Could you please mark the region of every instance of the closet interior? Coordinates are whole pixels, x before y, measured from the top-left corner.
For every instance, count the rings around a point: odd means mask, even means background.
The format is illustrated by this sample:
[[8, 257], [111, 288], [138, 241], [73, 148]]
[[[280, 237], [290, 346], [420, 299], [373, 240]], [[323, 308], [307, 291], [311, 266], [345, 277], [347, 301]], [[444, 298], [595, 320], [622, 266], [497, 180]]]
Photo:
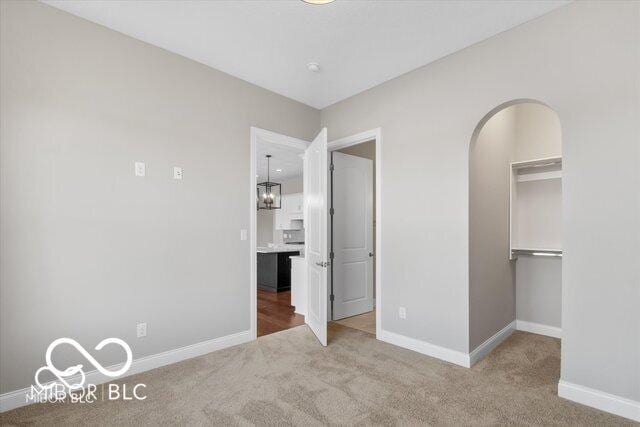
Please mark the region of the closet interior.
[[557, 157], [524, 161], [512, 162], [510, 166], [511, 179], [510, 192], [510, 248], [509, 256], [511, 260], [516, 259], [518, 255], [562, 257], [562, 157]]

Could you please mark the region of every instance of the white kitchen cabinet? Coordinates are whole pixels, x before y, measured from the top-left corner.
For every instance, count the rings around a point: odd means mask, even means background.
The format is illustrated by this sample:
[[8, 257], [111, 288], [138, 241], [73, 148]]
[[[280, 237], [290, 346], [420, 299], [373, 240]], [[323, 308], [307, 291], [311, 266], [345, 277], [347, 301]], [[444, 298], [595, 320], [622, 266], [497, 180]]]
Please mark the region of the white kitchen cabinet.
[[295, 313], [306, 315], [307, 309], [307, 265], [304, 257], [300, 256], [291, 256], [291, 303], [295, 308]]
[[282, 208], [275, 211], [275, 230], [298, 230], [303, 228], [303, 193], [296, 193], [292, 194], [283, 195], [281, 201]]
[[291, 219], [298, 219], [303, 220], [303, 203], [304, 199], [302, 193], [288, 195], [288, 211]]
[[288, 223], [289, 221], [286, 209], [287, 203], [287, 196], [282, 194], [281, 199], [281, 209], [275, 210], [275, 230], [283, 230], [288, 229]]

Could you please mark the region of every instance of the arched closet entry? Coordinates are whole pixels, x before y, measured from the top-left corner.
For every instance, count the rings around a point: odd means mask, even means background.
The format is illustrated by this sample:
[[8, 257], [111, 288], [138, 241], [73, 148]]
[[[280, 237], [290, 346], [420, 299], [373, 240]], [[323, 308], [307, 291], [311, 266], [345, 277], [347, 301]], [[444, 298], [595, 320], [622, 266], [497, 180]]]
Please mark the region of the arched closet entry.
[[505, 337], [510, 329], [518, 329], [560, 338], [561, 332], [562, 258], [562, 172], [561, 129], [559, 117], [551, 108], [540, 102], [529, 100], [519, 100], [504, 104], [490, 112], [478, 125], [471, 140], [469, 156], [469, 263], [470, 350], [474, 350], [502, 331]]

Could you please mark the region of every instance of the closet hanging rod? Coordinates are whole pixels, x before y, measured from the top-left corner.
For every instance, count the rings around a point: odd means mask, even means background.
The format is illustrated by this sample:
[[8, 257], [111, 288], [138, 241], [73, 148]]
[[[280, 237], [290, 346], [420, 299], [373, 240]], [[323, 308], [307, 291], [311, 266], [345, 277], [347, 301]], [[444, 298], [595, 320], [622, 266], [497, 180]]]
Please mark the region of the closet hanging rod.
[[554, 249], [517, 249], [513, 248], [512, 251], [512, 255], [522, 255], [533, 256], [554, 257], [562, 257], [562, 250]]

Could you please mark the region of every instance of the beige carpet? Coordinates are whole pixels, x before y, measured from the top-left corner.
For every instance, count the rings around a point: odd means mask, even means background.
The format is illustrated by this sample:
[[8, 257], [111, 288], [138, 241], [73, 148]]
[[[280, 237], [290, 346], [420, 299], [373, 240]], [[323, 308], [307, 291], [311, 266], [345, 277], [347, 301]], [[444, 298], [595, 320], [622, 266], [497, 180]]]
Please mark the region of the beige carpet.
[[335, 321], [335, 323], [348, 327], [370, 333], [376, 335], [376, 324], [375, 309], [373, 311], [350, 317], [342, 319]]
[[567, 425], [620, 425], [632, 422], [557, 397], [556, 390], [559, 373], [559, 340], [517, 331], [485, 359], [471, 369], [466, 369], [378, 341], [371, 334], [332, 324], [329, 347], [322, 349], [306, 325], [263, 337], [256, 341], [127, 378], [127, 384], [142, 382], [148, 384], [148, 397], [145, 401], [105, 402], [90, 404], [37, 404], [0, 414], [1, 424], [146, 425], [201, 425], [205, 424], [244, 425], [311, 425], [334, 424], [386, 425], [429, 424], [466, 425], [470, 424]]

